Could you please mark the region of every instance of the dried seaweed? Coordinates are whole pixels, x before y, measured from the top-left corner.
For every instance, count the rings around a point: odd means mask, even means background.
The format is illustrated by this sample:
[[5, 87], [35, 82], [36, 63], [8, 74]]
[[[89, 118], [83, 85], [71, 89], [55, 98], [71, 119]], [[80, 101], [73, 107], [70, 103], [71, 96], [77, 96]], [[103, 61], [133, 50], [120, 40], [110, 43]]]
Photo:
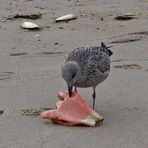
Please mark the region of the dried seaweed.
[[16, 14], [12, 16], [10, 16], [6, 19], [9, 20], [13, 20], [23, 18], [24, 19], [28, 19], [35, 20], [41, 18], [42, 14], [40, 13], [38, 14]]

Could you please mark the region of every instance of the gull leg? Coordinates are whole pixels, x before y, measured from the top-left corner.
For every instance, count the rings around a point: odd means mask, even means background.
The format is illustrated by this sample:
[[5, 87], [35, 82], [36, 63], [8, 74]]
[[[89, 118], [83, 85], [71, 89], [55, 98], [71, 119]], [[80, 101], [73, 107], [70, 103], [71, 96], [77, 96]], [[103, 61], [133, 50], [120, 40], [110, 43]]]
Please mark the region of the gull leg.
[[93, 87], [93, 92], [92, 96], [93, 100], [93, 110], [95, 107], [95, 102], [96, 94], [95, 87]]
[[75, 86], [75, 92], [77, 92], [77, 88]]

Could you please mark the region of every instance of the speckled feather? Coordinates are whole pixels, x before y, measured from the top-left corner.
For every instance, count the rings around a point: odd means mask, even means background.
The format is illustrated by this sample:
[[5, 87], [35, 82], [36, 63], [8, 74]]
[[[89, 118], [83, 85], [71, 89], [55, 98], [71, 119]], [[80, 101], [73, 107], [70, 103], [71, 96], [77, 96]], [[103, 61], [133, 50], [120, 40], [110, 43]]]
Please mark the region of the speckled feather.
[[75, 86], [78, 87], [94, 87], [100, 83], [108, 77], [110, 69], [110, 58], [107, 52], [107, 51], [100, 47], [90, 47], [88, 48], [82, 47], [74, 49], [67, 55], [65, 63], [69, 62], [70, 61], [75, 61], [79, 64], [81, 72], [81, 79], [80, 77], [79, 81], [76, 81]]

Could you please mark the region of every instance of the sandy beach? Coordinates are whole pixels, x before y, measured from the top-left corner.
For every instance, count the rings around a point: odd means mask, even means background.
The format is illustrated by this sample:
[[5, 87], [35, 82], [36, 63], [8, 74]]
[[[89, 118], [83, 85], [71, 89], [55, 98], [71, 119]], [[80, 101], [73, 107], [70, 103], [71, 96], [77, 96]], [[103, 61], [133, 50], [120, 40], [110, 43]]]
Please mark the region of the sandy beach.
[[[51, 1], [47, 0], [13, 0], [1, 0], [0, 3], [0, 148], [148, 148], [148, 0], [84, 0], [55, 0]], [[66, 55], [71, 49], [83, 46], [87, 47], [100, 45], [101, 41], [105, 42], [108, 46], [112, 46], [113, 55], [111, 59], [111, 72], [109, 77], [97, 87], [96, 111], [105, 118], [102, 125], [93, 128], [80, 126], [63, 126], [55, 124], [48, 120], [43, 120], [38, 114], [42, 109], [54, 107], [58, 99], [56, 94], [60, 90], [67, 90], [66, 84], [62, 78], [60, 68]], [[33, 31], [23, 30], [20, 26], [25, 21], [30, 21], [38, 24], [42, 30]], [[79, 89], [80, 94], [92, 105], [92, 88]], [[55, 18], [65, 15], [71, 13], [76, 15], [77, 19], [65, 22], [56, 23]], [[127, 13], [131, 13], [134, 15], [133, 19], [127, 20], [116, 20], [115, 17]], [[18, 15], [30, 15], [32, 14], [41, 14], [41, 18], [36, 19], [18, 18], [14, 16]]]

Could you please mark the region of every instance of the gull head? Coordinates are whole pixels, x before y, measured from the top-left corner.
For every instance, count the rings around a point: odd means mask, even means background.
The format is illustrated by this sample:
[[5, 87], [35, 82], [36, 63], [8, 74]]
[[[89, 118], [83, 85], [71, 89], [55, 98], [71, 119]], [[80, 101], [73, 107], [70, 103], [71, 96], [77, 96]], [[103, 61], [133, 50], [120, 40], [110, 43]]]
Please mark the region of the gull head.
[[62, 76], [65, 81], [66, 81], [68, 89], [69, 95], [71, 98], [72, 92], [72, 90], [75, 83], [78, 79], [80, 74], [80, 68], [77, 62], [75, 61], [69, 61], [65, 63], [64, 63], [61, 70], [62, 70]]

